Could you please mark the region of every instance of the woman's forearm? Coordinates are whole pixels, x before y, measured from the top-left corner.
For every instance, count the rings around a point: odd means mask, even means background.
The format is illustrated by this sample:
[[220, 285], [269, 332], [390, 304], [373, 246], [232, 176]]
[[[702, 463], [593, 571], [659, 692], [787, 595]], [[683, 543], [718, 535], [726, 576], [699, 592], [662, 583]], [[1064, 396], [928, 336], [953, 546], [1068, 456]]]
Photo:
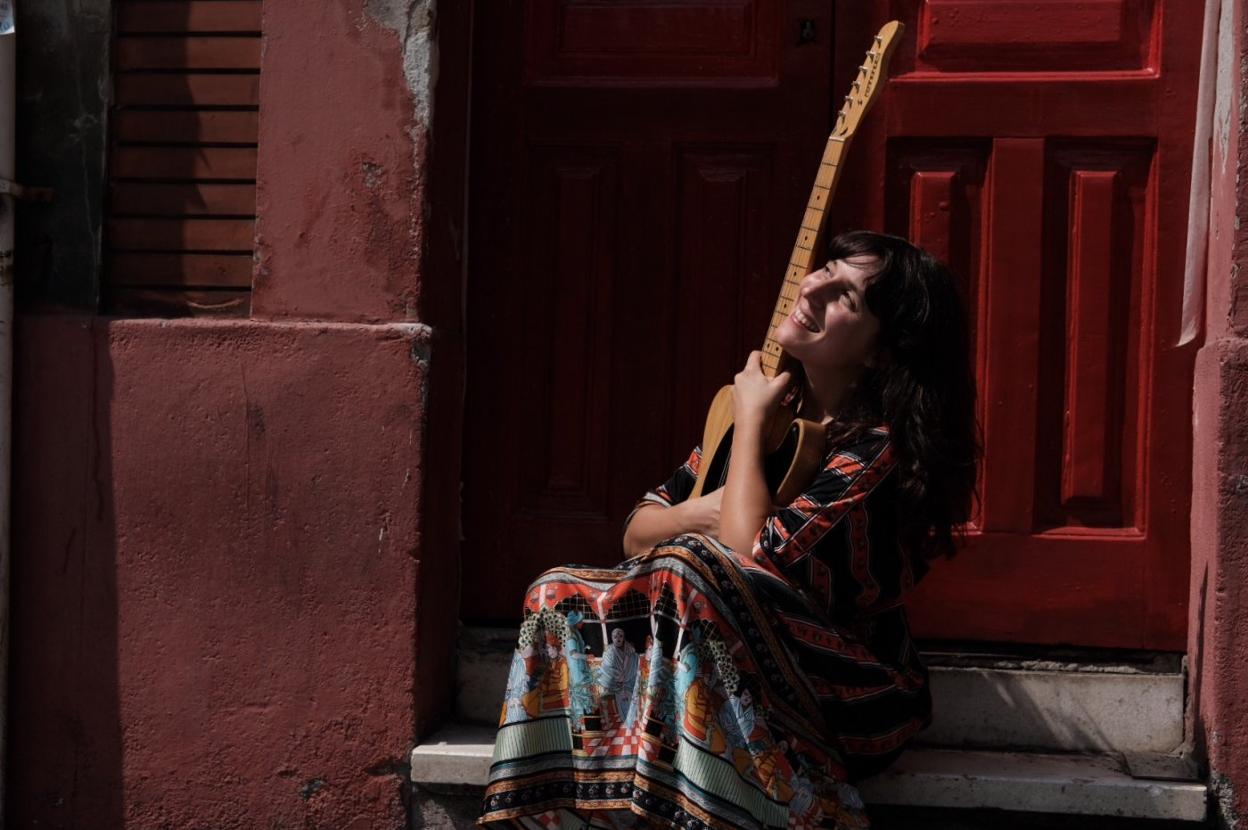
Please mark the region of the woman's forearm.
[[666, 508], [656, 503], [643, 506], [634, 514], [624, 533], [623, 545], [626, 556], [631, 557], [645, 553], [657, 543], [683, 533], [702, 533], [713, 534], [716, 530], [707, 526], [696, 499], [690, 499]]
[[731, 461], [724, 490], [720, 522], [720, 541], [731, 549], [748, 554], [754, 540], [772, 509], [770, 494], [767, 487], [763, 467], [763, 441], [764, 425], [751, 422], [735, 424], [732, 446]]

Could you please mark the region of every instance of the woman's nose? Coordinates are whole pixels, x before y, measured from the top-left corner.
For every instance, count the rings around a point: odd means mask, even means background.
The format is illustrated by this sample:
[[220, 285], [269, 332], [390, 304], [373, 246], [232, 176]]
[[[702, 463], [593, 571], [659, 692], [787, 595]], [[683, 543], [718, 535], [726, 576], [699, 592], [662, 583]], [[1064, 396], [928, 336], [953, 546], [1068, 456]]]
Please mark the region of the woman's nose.
[[812, 272], [805, 277], [800, 284], [799, 289], [799, 293], [804, 296], [808, 295], [822, 286], [830, 276], [826, 266], [816, 271]]

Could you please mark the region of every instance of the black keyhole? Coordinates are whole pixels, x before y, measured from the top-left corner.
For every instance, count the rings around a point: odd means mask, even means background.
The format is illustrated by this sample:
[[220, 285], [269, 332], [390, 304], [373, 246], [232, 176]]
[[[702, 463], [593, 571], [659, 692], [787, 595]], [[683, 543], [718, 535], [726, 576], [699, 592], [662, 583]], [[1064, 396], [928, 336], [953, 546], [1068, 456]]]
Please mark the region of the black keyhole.
[[816, 28], [815, 21], [811, 19], [803, 19], [798, 21], [798, 30], [797, 45], [802, 45], [816, 42]]

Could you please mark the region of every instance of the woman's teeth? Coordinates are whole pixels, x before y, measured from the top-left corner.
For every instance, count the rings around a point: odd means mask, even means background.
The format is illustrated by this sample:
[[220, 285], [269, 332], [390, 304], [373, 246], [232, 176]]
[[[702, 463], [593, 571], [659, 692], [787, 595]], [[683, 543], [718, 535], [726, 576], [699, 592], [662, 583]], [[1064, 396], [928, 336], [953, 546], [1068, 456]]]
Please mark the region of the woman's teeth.
[[791, 317], [801, 326], [812, 332], [818, 332], [817, 326], [813, 320], [805, 315], [800, 309], [795, 309]]

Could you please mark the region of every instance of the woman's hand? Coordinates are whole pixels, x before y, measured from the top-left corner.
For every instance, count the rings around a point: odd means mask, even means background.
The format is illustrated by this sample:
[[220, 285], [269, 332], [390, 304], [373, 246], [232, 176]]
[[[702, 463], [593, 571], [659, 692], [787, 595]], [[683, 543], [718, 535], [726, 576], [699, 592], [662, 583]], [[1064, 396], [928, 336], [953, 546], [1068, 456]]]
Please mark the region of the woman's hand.
[[690, 513], [691, 531], [718, 538], [720, 530], [720, 515], [723, 493], [723, 488], [719, 488], [707, 495], [688, 500]]
[[624, 553], [629, 558], [643, 554], [662, 541], [684, 533], [697, 533], [718, 538], [720, 531], [720, 507], [723, 496], [722, 488], [705, 496], [687, 499], [671, 507], [664, 507], [653, 503], [644, 505], [637, 510], [626, 528], [623, 540]]
[[760, 428], [769, 422], [772, 415], [777, 411], [791, 380], [790, 372], [782, 372], [773, 378], [767, 378], [762, 372], [760, 351], [752, 351], [749, 356], [744, 368], [735, 376], [733, 390], [734, 412], [734, 423], [738, 428], [745, 427]]

